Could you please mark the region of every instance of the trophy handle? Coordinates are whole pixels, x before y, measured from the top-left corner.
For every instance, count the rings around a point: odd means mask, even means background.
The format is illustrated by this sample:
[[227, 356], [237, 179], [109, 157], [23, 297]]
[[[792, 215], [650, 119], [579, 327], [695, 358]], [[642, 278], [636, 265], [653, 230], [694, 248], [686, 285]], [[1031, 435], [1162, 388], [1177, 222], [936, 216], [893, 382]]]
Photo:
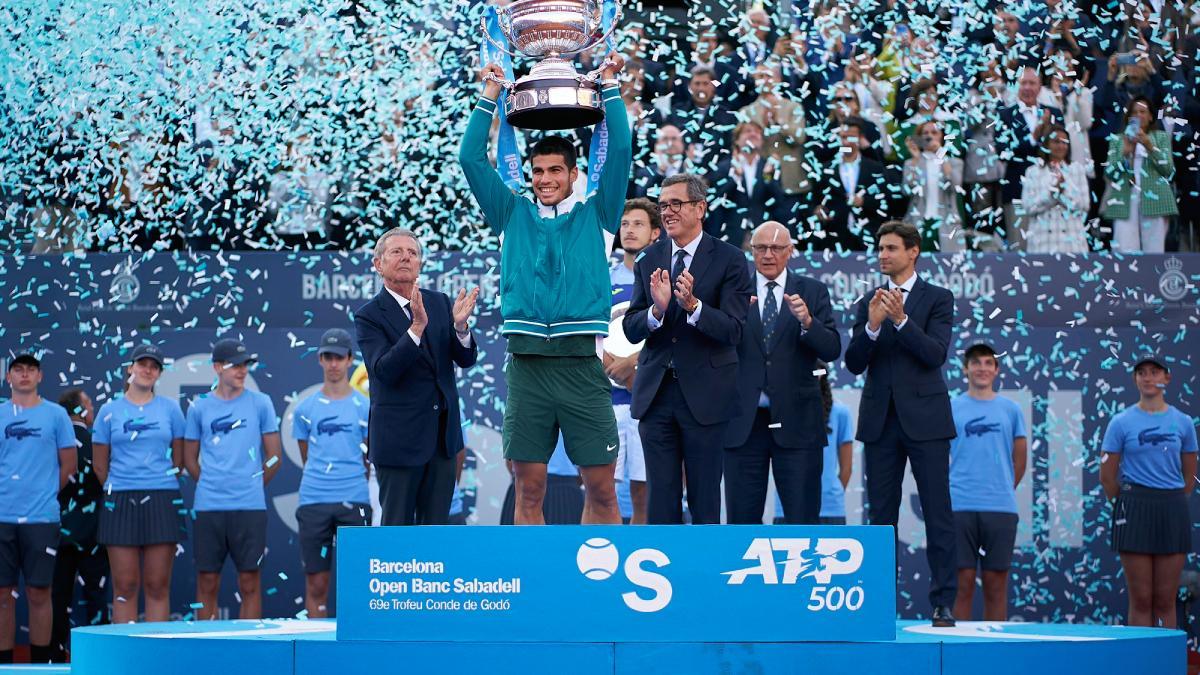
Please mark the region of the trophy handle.
[[523, 55], [516, 53], [509, 50], [495, 41], [491, 36], [486, 23], [486, 17], [481, 18], [481, 25], [482, 33], [489, 43], [507, 55], [514, 57], [519, 57]]

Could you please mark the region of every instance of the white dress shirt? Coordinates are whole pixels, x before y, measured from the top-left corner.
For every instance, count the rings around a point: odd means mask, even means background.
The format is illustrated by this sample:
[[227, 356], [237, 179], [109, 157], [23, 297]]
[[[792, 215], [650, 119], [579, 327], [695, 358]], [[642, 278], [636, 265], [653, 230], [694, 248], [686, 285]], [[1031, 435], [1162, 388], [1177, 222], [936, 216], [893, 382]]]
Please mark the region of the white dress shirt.
[[[905, 307], [917, 280], [917, 273], [913, 273], [904, 283], [898, 286], [889, 278], [887, 288], [891, 290], [898, 288], [903, 289], [903, 295]], [[871, 331], [869, 321], [865, 329], [868, 336], [871, 340], [876, 340], [882, 328], [882, 324], [879, 331]], [[905, 319], [895, 326], [897, 331], [902, 329], [908, 320], [907, 314]]]
[[922, 216], [926, 219], [938, 219], [942, 216], [940, 203], [942, 195], [941, 183], [944, 175], [943, 166], [945, 159], [936, 153], [924, 152], [922, 158], [925, 180], [924, 193], [925, 203]]
[[1040, 123], [1041, 116], [1037, 105], [1028, 106], [1018, 100], [1017, 105], [1019, 111], [1026, 121], [1029, 132], [1029, 138], [1035, 141], [1035, 132]]
[[[668, 275], [674, 267], [677, 252], [681, 250], [685, 251], [684, 262], [684, 269], [689, 270], [696, 251], [703, 235], [702, 231], [690, 242], [682, 247], [672, 240], [670, 261], [668, 271]], [[657, 330], [662, 324], [661, 320], [655, 317], [653, 311], [653, 299], [651, 299], [651, 305], [647, 310], [647, 324], [650, 331]], [[701, 314], [702, 304], [696, 297], [696, 309], [687, 316], [687, 323], [695, 326]]]
[[[401, 308], [409, 319], [412, 320], [412, 312], [409, 306], [410, 302], [409, 300], [385, 285], [384, 288], [399, 304]], [[465, 336], [458, 335], [455, 327], [456, 335], [463, 346], [469, 348], [471, 345], [472, 335], [469, 331]], [[406, 333], [418, 347], [421, 345], [421, 338], [416, 335], [410, 328]]]

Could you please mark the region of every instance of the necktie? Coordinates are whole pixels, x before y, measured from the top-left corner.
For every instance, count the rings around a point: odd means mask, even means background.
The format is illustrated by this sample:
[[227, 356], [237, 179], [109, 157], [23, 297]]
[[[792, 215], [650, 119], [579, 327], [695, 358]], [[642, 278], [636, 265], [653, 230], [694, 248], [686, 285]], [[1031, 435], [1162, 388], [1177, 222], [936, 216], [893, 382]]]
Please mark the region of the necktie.
[[674, 283], [683, 272], [685, 269], [685, 265], [684, 260], [687, 253], [685, 250], [681, 249], [676, 252], [676, 260], [671, 273], [672, 283]]
[[763, 328], [763, 341], [764, 351], [767, 351], [774, 329], [778, 312], [778, 308], [774, 293], [774, 289], [779, 285], [774, 281], [767, 282], [767, 292], [763, 300], [763, 312], [762, 316]]

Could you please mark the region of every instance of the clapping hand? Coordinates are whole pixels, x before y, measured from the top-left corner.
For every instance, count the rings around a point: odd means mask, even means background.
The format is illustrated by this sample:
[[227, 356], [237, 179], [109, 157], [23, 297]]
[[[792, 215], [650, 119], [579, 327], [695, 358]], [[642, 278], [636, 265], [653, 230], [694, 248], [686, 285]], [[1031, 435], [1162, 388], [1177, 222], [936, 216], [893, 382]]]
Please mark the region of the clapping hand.
[[680, 275], [676, 282], [674, 294], [681, 307], [689, 314], [694, 311], [697, 301], [692, 293], [694, 279], [686, 269]]
[[653, 310], [657, 319], [662, 320], [666, 312], [672, 296], [671, 284], [667, 271], [660, 268], [651, 273], [650, 282], [650, 293], [653, 304]]
[[811, 327], [812, 321], [812, 317], [806, 304], [802, 297], [798, 294], [784, 296], [790, 310], [793, 315], [801, 324], [806, 331]]
[[898, 325], [906, 319], [906, 315], [904, 311], [904, 299], [903, 292], [899, 289], [892, 289], [888, 290], [883, 290], [881, 298], [886, 315], [894, 324]]
[[868, 326], [873, 333], [879, 331], [883, 321], [887, 315], [883, 300], [885, 293], [884, 289], [877, 289], [868, 304]]
[[423, 298], [420, 288], [414, 285], [412, 294], [409, 299], [410, 303], [409, 307], [412, 314], [412, 320], [410, 328], [413, 334], [420, 338], [423, 334], [424, 329], [428, 324], [428, 317], [423, 302]]
[[467, 330], [467, 321], [474, 310], [479, 293], [479, 288], [477, 287], [467, 293], [466, 289], [460, 289], [455, 300], [452, 311], [455, 329], [460, 333], [465, 333]]

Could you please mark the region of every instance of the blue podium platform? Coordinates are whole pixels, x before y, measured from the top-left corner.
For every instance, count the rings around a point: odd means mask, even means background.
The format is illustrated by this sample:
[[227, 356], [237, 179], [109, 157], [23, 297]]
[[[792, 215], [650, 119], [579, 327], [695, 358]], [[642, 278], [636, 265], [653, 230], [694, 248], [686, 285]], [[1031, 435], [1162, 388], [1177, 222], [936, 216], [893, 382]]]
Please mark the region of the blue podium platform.
[[931, 629], [926, 622], [897, 621], [895, 640], [860, 642], [520, 642], [486, 642], [487, 635], [473, 635], [474, 641], [398, 642], [336, 640], [336, 621], [268, 620], [264, 621], [180, 622], [75, 629], [72, 675], [164, 675], [231, 675], [239, 672], [260, 675], [377, 675], [381, 669], [442, 672], [448, 669], [519, 675], [572, 672], [579, 675], [651, 672], [724, 673], [755, 672], [820, 674], [853, 671], [883, 675], [979, 675], [1050, 672], [1061, 675], [1107, 672], [1170, 674], [1186, 672], [1185, 635], [1179, 631], [1127, 627], [991, 622], [961, 622], [956, 629]]

